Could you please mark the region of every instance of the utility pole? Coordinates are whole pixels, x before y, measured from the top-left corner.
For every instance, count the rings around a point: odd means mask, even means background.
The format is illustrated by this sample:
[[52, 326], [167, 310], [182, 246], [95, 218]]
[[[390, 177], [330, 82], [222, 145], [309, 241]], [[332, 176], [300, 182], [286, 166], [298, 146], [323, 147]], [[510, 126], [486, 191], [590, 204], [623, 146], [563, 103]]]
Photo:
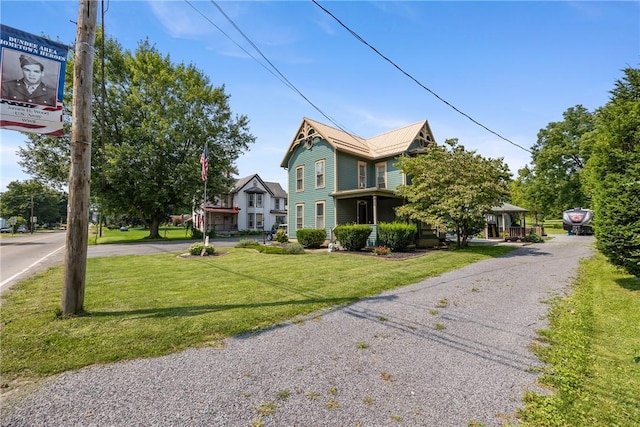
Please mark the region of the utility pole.
[[69, 182], [69, 192], [64, 281], [61, 302], [62, 315], [82, 313], [85, 287], [89, 220], [88, 215], [91, 163], [92, 97], [93, 66], [97, 11], [97, 0], [80, 0], [79, 7], [76, 38], [73, 95], [71, 141], [71, 158]]
[[29, 219], [30, 227], [30, 231], [33, 235], [34, 231], [34, 227], [35, 225], [33, 220], [34, 216], [34, 204], [33, 195], [31, 195], [31, 202], [30, 221]]

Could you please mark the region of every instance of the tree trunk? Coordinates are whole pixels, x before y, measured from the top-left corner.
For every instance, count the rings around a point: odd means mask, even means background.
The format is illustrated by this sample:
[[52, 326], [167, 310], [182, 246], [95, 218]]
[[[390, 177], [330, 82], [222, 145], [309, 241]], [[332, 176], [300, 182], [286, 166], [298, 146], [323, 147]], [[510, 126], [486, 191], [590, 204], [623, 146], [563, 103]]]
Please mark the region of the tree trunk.
[[159, 235], [159, 227], [161, 223], [161, 218], [159, 217], [155, 217], [151, 219], [151, 220], [148, 224], [150, 233], [148, 237], [150, 239], [155, 239], [163, 237]]

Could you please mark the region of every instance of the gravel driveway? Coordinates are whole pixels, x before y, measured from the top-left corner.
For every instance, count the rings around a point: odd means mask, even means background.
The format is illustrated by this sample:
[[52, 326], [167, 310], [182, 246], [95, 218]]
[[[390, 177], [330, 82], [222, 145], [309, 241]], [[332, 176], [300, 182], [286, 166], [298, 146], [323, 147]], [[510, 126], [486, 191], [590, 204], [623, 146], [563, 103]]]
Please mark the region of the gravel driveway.
[[228, 339], [223, 349], [199, 348], [168, 356], [93, 367], [67, 373], [49, 381], [4, 413], [3, 426], [464, 426], [473, 425], [498, 426], [515, 421], [514, 415], [526, 390], [535, 389], [536, 375], [530, 368], [540, 363], [527, 347], [535, 338], [535, 331], [546, 326], [545, 315], [550, 307], [541, 301], [566, 290], [581, 258], [592, 256], [592, 237], [559, 236], [543, 244], [523, 246], [504, 257], [482, 261], [458, 270], [308, 318], [305, 322], [284, 325], [256, 334]]

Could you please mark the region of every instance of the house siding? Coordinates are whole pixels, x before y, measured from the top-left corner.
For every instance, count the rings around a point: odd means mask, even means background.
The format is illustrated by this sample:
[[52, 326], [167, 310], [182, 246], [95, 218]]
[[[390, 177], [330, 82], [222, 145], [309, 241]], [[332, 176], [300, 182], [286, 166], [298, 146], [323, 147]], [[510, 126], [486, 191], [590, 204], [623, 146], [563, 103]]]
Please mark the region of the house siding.
[[[335, 181], [335, 159], [333, 147], [324, 141], [314, 143], [310, 149], [305, 148], [303, 144], [300, 144], [290, 158], [289, 171], [289, 189], [289, 206], [304, 205], [304, 228], [316, 228], [316, 202], [325, 202], [325, 227], [327, 238], [329, 238], [331, 228], [335, 227], [335, 205], [333, 197], [328, 195], [334, 191]], [[316, 174], [315, 165], [318, 160], [325, 160], [324, 179], [325, 183], [324, 187], [316, 188]], [[295, 192], [296, 181], [295, 169], [300, 166], [304, 166], [304, 192]], [[289, 238], [295, 238], [296, 234], [295, 224], [296, 220], [294, 208], [289, 210]]]

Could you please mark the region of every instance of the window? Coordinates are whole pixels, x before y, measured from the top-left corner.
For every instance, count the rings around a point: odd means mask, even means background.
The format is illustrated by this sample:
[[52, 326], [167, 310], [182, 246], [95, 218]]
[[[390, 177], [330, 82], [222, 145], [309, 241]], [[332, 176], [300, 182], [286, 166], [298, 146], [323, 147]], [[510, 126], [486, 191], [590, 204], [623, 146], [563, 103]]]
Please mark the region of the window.
[[366, 163], [362, 162], [358, 162], [358, 188], [366, 188], [367, 186], [366, 165]]
[[320, 161], [316, 161], [315, 165], [316, 187], [317, 188], [323, 188], [325, 185], [325, 160], [318, 160]]
[[317, 202], [316, 205], [316, 223], [315, 228], [320, 229], [324, 229], [325, 227], [325, 202]]
[[275, 200], [275, 207], [274, 205], [275, 210], [278, 210], [282, 209], [280, 208], [281, 202], [280, 204], [281, 199], [277, 198]]
[[304, 191], [304, 183], [303, 179], [304, 175], [304, 168], [305, 167], [301, 166], [296, 168], [296, 191], [299, 192]]
[[276, 218], [276, 224], [286, 224], [286, 217], [284, 216], [277, 215]]
[[248, 227], [249, 229], [253, 229], [254, 227], [254, 220], [255, 214], [253, 213], [249, 213], [248, 216]]
[[255, 205], [255, 197], [254, 199], [255, 194], [249, 194], [248, 197], [248, 207], [254, 207]]
[[376, 164], [376, 178], [377, 188], [380, 188], [385, 189], [386, 187], [386, 163], [380, 163]]
[[256, 194], [256, 207], [258, 208], [262, 208], [263, 206], [263, 195], [261, 194]]
[[256, 228], [260, 229], [263, 228], [263, 214], [261, 213], [257, 213], [256, 216]]
[[304, 226], [304, 215], [303, 217], [304, 209], [304, 205], [302, 204], [297, 204], [296, 207], [296, 230], [298, 229], [302, 229]]

